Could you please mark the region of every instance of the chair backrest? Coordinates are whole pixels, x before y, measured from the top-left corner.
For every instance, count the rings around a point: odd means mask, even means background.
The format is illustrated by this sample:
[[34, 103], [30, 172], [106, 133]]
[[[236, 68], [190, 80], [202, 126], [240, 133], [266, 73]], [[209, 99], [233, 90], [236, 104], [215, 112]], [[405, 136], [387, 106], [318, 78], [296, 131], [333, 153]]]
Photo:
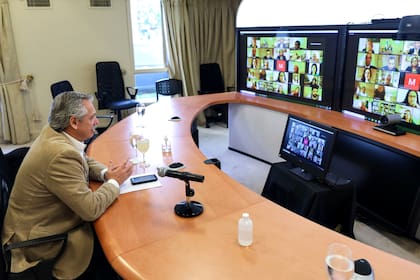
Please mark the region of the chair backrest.
[[182, 95], [182, 90], [183, 92], [182, 85], [182, 81], [177, 79], [165, 78], [157, 81], [156, 82], [156, 93], [162, 95], [167, 95], [171, 96], [177, 94]]
[[51, 93], [53, 98], [59, 94], [63, 92], [69, 91], [73, 91], [74, 90], [71, 84], [68, 80], [64, 80], [51, 84], [50, 89], [51, 89]]
[[224, 81], [219, 64], [217, 63], [208, 63], [206, 64], [201, 64], [200, 67], [200, 89], [199, 93], [202, 94], [220, 92], [224, 92], [225, 90], [225, 86]]
[[[3, 225], [4, 216], [5, 216], [7, 208], [9, 195], [9, 186], [8, 186], [1, 173], [0, 176], [0, 232], [2, 231]], [[3, 279], [7, 279], [6, 276], [6, 265], [4, 261], [4, 256], [2, 248], [0, 251], [0, 278]]]
[[[0, 173], [0, 233], [1, 231], [3, 226], [3, 222], [6, 211], [8, 205], [9, 193], [12, 185], [10, 184], [11, 178], [5, 173], [9, 171], [7, 170], [2, 169]], [[4, 158], [0, 160], [4, 161]], [[0, 260], [3, 261], [3, 258]], [[2, 254], [2, 250], [0, 250], [1, 252]]]
[[0, 149], [0, 173], [9, 185], [12, 186], [14, 183], [15, 178], [19, 168], [23, 160], [29, 149], [29, 147], [20, 147], [22, 148], [17, 148], [5, 154], [3, 152], [1, 148]]
[[[2, 232], [4, 218], [6, 213], [10, 193], [18, 170], [29, 148], [25, 147], [16, 149], [6, 154], [4, 154], [0, 147], [0, 232]], [[3, 250], [0, 248], [0, 279], [6, 279], [6, 266], [4, 262]]]
[[3, 220], [7, 206], [7, 202], [9, 197], [9, 193], [14, 183], [16, 175], [21, 164], [23, 160], [29, 149], [29, 147], [21, 147], [23, 148], [18, 148], [6, 154], [5, 155], [0, 147], [0, 223], [1, 228], [3, 224]]
[[98, 99], [98, 109], [108, 109], [110, 102], [125, 100], [125, 89], [124, 82], [121, 69], [119, 63], [114, 61], [106, 61], [104, 62], [96, 62], [96, 69], [97, 91], [96, 95]]

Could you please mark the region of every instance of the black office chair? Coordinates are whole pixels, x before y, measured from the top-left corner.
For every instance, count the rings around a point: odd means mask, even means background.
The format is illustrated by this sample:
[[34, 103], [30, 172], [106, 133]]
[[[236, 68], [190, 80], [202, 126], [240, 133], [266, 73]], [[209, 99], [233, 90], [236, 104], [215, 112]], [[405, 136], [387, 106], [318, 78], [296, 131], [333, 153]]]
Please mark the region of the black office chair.
[[183, 89], [181, 80], [168, 78], [164, 78], [159, 80], [155, 82], [156, 88], [156, 99], [158, 102], [159, 98], [159, 95], [169, 96], [182, 95]]
[[[59, 94], [63, 92], [70, 91], [74, 91], [72, 84], [67, 80], [64, 80], [53, 83], [50, 87], [51, 93], [53, 98]], [[103, 119], [107, 121], [105, 126], [97, 127], [96, 129], [98, 132], [100, 134], [110, 127], [114, 119], [114, 115], [112, 114], [108, 114], [106, 115], [97, 115], [98, 120], [99, 119]]]
[[54, 98], [59, 94], [63, 92], [70, 91], [74, 91], [73, 87], [69, 81], [67, 80], [64, 80], [56, 82], [52, 84], [51, 84], [50, 88], [53, 99]]
[[[40, 245], [52, 242], [62, 242], [62, 247], [58, 254], [52, 259], [42, 261], [34, 267], [13, 275], [18, 279], [53, 279], [52, 274], [52, 270], [55, 263], [59, 258], [64, 250], [67, 240], [67, 233], [62, 233], [16, 243], [7, 244], [0, 252], [0, 279], [7, 279], [10, 270], [11, 262], [11, 251], [15, 249]], [[0, 148], [0, 232], [2, 231], [4, 218], [7, 209], [9, 197], [15, 178], [18, 169], [29, 149], [28, 147], [24, 147], [13, 150], [5, 155]]]
[[221, 92], [225, 92], [225, 86], [224, 81], [219, 64], [217, 63], [209, 63], [205, 64], [200, 64], [200, 88], [199, 93], [202, 94], [214, 93]]
[[[205, 64], [200, 64], [200, 90], [197, 92], [200, 94], [208, 94], [224, 92], [226, 91], [224, 80], [221, 71], [220, 67], [218, 63], [209, 63]], [[211, 122], [221, 122], [227, 125], [228, 123], [227, 119], [228, 115], [228, 104], [217, 104], [219, 105], [214, 105], [204, 110], [204, 112], [206, 119], [206, 127], [209, 127]]]
[[[118, 122], [122, 118], [121, 111], [136, 107], [139, 102], [134, 99], [138, 93], [138, 89], [134, 87], [125, 87], [121, 69], [119, 63], [114, 61], [96, 62], [96, 67], [97, 89], [96, 96], [98, 100], [98, 109], [109, 109], [114, 111], [117, 115]], [[126, 90], [131, 99], [125, 98], [125, 90]]]

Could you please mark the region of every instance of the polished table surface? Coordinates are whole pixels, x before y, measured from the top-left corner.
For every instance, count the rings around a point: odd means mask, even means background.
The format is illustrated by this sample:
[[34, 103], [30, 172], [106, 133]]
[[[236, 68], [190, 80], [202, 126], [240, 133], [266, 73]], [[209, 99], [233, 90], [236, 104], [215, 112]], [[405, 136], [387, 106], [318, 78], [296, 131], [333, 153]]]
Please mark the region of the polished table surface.
[[[205, 175], [204, 183], [190, 182], [195, 192], [193, 199], [203, 204], [204, 212], [199, 216], [192, 218], [182, 218], [174, 214], [175, 203], [185, 200], [185, 185], [183, 181], [167, 177], [159, 177], [161, 187], [122, 194], [100, 219], [95, 222], [95, 228], [108, 259], [119, 274], [125, 279], [326, 279], [324, 261], [328, 243], [341, 242], [351, 246], [354, 259], [365, 258], [370, 261], [375, 271], [376, 279], [420, 279], [420, 266], [369, 246], [314, 223], [268, 200], [237, 182], [215, 166], [204, 164], [205, 157], [195, 145], [191, 136], [191, 124], [196, 115], [205, 108], [213, 104], [224, 103], [241, 103], [259, 106], [287, 113], [291, 113], [343, 129], [403, 150], [416, 156], [420, 155], [420, 136], [409, 134], [399, 137], [397, 142], [394, 137], [372, 130], [374, 124], [334, 112], [302, 105], [232, 92], [162, 100], [147, 107], [145, 116], [146, 126], [142, 130], [151, 140], [150, 148], [145, 157], [152, 165], [145, 170], [137, 166], [133, 173], [156, 173], [156, 167], [164, 166], [174, 161], [183, 162], [186, 167], [183, 171]], [[129, 132], [136, 129], [137, 115], [133, 114], [111, 127], [89, 146], [88, 154], [106, 164], [111, 160], [117, 163], [134, 156], [135, 152], [128, 142]], [[249, 247], [240, 247], [237, 242], [237, 222], [243, 212], [248, 212], [254, 222], [254, 243]], [[169, 155], [161, 152], [161, 144], [164, 133], [168, 136], [172, 144], [172, 151]], [[179, 122], [167, 121], [175, 114], [181, 118]], [[92, 182], [91, 186], [94, 190], [100, 183]]]

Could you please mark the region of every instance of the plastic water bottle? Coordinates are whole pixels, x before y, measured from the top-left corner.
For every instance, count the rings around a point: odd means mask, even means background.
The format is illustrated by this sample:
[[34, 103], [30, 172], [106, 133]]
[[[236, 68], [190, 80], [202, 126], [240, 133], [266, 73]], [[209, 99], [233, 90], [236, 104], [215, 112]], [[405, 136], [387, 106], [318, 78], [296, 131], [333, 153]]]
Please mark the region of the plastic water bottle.
[[238, 241], [241, 246], [249, 246], [252, 244], [253, 240], [253, 223], [248, 213], [243, 213], [241, 218], [239, 219], [238, 224]]

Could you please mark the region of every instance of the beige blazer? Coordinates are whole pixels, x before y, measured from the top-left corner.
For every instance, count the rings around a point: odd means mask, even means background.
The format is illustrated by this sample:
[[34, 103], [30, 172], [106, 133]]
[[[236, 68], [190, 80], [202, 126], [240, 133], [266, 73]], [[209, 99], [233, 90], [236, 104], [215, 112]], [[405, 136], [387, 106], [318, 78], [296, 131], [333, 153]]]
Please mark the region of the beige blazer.
[[[97, 191], [92, 191], [89, 187], [89, 180], [101, 180], [101, 172], [106, 166], [82, 155], [64, 134], [58, 133], [47, 125], [32, 145], [19, 170], [10, 198], [9, 204], [5, 218], [2, 235], [2, 245], [9, 243], [65, 232], [84, 222], [93, 221], [100, 217], [119, 195], [119, 189], [109, 183], [104, 183]], [[86, 270], [91, 258], [93, 250], [93, 235], [90, 223], [85, 223], [84, 225], [76, 229], [69, 234], [69, 239], [64, 253], [54, 268], [54, 276], [59, 279], [74, 279]], [[19, 272], [37, 264], [41, 258], [51, 257], [58, 251], [59, 243], [30, 249], [17, 249], [12, 255], [11, 272]]]

